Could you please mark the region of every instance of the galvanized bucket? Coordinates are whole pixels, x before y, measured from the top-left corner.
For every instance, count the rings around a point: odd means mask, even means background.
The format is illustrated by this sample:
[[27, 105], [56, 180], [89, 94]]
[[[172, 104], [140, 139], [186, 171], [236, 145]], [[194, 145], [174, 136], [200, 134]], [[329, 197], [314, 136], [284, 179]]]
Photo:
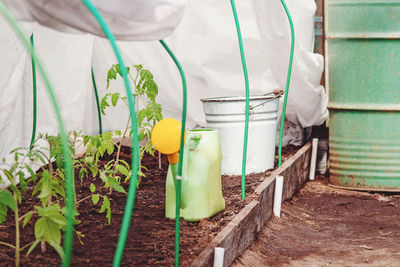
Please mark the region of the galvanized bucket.
[[[232, 175], [240, 175], [242, 171], [243, 139], [244, 135], [245, 115], [245, 97], [217, 97], [211, 98], [201, 99], [206, 117], [207, 127], [218, 130], [220, 138], [222, 155], [221, 170], [221, 174]], [[270, 94], [261, 96], [250, 96], [249, 126], [247, 156], [246, 174], [263, 172], [274, 167], [275, 144], [279, 101], [279, 95]]]
[[330, 132], [330, 182], [334, 185], [357, 190], [386, 191], [400, 191], [400, 0], [329, 0], [328, 5], [328, 81], [330, 102], [328, 106], [330, 110], [329, 126]]

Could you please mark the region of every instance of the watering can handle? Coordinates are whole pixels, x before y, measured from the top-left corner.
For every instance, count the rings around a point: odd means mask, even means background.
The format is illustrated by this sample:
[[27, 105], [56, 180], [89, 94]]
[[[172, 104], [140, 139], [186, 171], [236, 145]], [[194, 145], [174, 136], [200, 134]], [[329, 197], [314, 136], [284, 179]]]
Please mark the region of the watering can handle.
[[263, 105], [271, 101], [276, 99], [277, 98], [278, 98], [284, 94], [284, 91], [280, 89], [276, 89], [271, 92], [266, 94], [265, 95], [265, 96], [274, 94], [273, 95], [275, 96], [261, 103], [254, 106], [250, 105], [249, 108], [249, 110], [253, 110], [255, 108]]

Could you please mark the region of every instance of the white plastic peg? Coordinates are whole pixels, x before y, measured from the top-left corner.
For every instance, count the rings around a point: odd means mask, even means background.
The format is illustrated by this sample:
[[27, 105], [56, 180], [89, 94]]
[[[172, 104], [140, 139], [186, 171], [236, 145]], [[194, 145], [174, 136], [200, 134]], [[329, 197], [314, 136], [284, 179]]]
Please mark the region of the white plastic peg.
[[275, 190], [274, 199], [273, 210], [274, 214], [276, 217], [280, 217], [281, 209], [282, 197], [283, 189], [283, 185], [284, 177], [279, 175], [278, 175], [275, 180]]
[[315, 177], [316, 162], [317, 156], [318, 142], [318, 138], [313, 138], [312, 143], [312, 152], [311, 157], [310, 170], [309, 179], [314, 181]]
[[221, 247], [215, 247], [214, 252], [214, 260], [213, 267], [222, 267], [224, 262], [224, 251], [225, 249]]

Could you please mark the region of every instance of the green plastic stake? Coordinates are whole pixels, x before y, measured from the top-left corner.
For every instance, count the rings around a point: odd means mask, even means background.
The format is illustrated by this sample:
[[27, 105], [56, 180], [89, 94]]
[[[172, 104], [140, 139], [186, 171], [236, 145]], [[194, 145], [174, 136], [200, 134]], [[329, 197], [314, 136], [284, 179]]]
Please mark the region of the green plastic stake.
[[136, 194], [136, 189], [138, 178], [139, 156], [138, 128], [134, 102], [132, 95], [132, 92], [127, 75], [127, 71], [114, 37], [98, 10], [89, 0], [82, 0], [82, 1], [99, 23], [105, 35], [109, 40], [119, 63], [125, 86], [128, 101], [128, 105], [130, 112], [131, 125], [133, 134], [132, 141], [132, 163], [131, 161], [132, 169], [132, 175], [130, 181], [128, 194], [119, 238], [114, 257], [113, 266], [120, 266], [130, 225]]
[[289, 21], [290, 26], [291, 30], [291, 46], [289, 62], [288, 70], [285, 89], [284, 101], [283, 103], [281, 119], [279, 137], [278, 158], [278, 167], [282, 165], [282, 146], [283, 132], [285, 116], [286, 111], [287, 101], [289, 90], [291, 74], [292, 70], [293, 58], [294, 51], [295, 37], [293, 22], [289, 11], [284, 0], [281, 0], [282, 5], [284, 8]]
[[[36, 134], [37, 120], [37, 91], [36, 76], [36, 72], [35, 61], [33, 56], [31, 56], [32, 73], [33, 87], [33, 117], [32, 134], [30, 144], [30, 149], [31, 151], [35, 138]], [[30, 37], [30, 41], [33, 51], [34, 49], [34, 39], [33, 32]]]
[[93, 68], [92, 66], [91, 68], [91, 73], [92, 81], [94, 89], [95, 96], [96, 100], [98, 116], [99, 130], [99, 134], [102, 134], [102, 119], [101, 114], [100, 103], [98, 93], [97, 87], [94, 75]]
[[249, 116], [249, 82], [247, 69], [241, 33], [240, 26], [235, 5], [234, 0], [230, 0], [235, 22], [238, 39], [243, 70], [245, 82], [246, 102], [245, 115], [245, 119], [244, 140], [243, 145], [242, 168], [241, 189], [242, 195], [242, 199], [245, 199], [245, 183], [246, 185], [245, 178], [246, 168], [247, 150], [248, 138]]
[[178, 178], [182, 176], [183, 157], [184, 149], [184, 136], [186, 124], [187, 97], [187, 87], [185, 75], [183, 69], [174, 54], [163, 40], [160, 40], [160, 42], [169, 54], [175, 63], [180, 73], [182, 82], [183, 94], [182, 120], [181, 123], [182, 123], [180, 145], [179, 157], [178, 168], [178, 176], [176, 180], [176, 205], [175, 228], [175, 266], [178, 267], [179, 265], [179, 256], [180, 234], [180, 210], [181, 196], [182, 180]]

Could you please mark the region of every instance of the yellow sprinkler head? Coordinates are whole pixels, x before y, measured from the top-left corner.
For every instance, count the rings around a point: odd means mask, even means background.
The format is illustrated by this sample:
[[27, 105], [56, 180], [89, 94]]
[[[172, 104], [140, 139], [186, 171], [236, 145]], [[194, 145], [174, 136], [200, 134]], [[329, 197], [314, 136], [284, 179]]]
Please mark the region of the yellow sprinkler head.
[[158, 150], [160, 153], [167, 154], [169, 162], [172, 164], [176, 164], [179, 160], [178, 152], [180, 148], [181, 123], [177, 119], [167, 118], [158, 122], [153, 128], [151, 136], [152, 142], [156, 150]]

